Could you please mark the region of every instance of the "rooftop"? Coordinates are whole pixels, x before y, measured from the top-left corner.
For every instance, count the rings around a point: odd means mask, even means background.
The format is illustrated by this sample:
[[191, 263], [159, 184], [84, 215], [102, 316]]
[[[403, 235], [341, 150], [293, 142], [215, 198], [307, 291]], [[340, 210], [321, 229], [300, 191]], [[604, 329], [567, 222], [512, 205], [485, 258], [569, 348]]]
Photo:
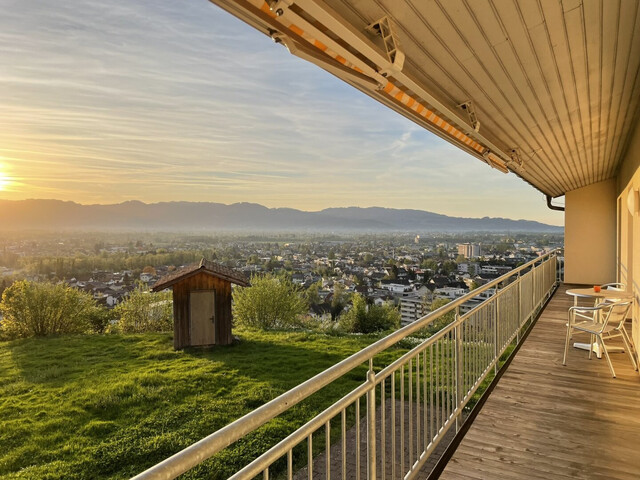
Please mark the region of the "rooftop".
[[182, 267], [159, 279], [153, 287], [153, 291], [160, 291], [170, 287], [181, 280], [200, 273], [205, 273], [222, 279], [241, 286], [249, 286], [249, 282], [243, 273], [212, 261], [202, 258], [200, 262], [195, 263]]

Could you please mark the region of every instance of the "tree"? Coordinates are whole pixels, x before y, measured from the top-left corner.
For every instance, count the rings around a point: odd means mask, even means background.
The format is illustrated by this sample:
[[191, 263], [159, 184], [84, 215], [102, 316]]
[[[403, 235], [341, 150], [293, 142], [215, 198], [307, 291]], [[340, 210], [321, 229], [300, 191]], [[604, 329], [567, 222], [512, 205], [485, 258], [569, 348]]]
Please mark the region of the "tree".
[[272, 256], [269, 260], [265, 261], [263, 265], [263, 269], [266, 271], [271, 271], [275, 269], [275, 268], [279, 266], [279, 262], [273, 257]]
[[456, 272], [457, 272], [457, 265], [455, 261], [444, 261], [441, 268], [443, 274], [447, 276], [448, 276]]
[[322, 282], [315, 282], [309, 286], [305, 292], [305, 296], [307, 300], [310, 305], [317, 305], [323, 302], [320, 296], [319, 291], [322, 286]]
[[397, 279], [399, 270], [398, 271], [398, 267], [394, 264], [392, 264], [389, 270], [389, 273], [383, 278], [386, 280], [393, 280]]
[[148, 265], [143, 268], [142, 273], [145, 273], [150, 274], [155, 276], [156, 274], [156, 270], [153, 266], [149, 265]]
[[429, 288], [427, 288], [427, 290], [422, 298], [421, 304], [421, 308], [422, 310], [421, 315], [423, 315], [431, 311], [431, 307], [433, 300], [434, 295], [433, 291]]
[[398, 328], [400, 324], [400, 313], [393, 307], [386, 305], [381, 306], [371, 305], [367, 305], [366, 300], [359, 294], [353, 296], [353, 307], [341, 317], [340, 322], [344, 329], [350, 332], [357, 333], [373, 333]]
[[14, 283], [4, 291], [0, 305], [0, 312], [4, 316], [0, 326], [0, 336], [11, 339], [59, 334], [84, 333], [90, 330], [92, 316], [99, 314], [99, 309], [91, 295], [63, 284], [41, 283], [25, 281], [20, 281]]
[[331, 303], [331, 317], [334, 322], [342, 312], [346, 306], [348, 302], [348, 295], [343, 284], [335, 281], [333, 295]]
[[296, 289], [289, 279], [268, 274], [263, 276], [253, 276], [251, 280], [251, 287], [235, 288], [233, 292], [233, 314], [235, 322], [240, 325], [265, 329], [289, 327], [296, 325], [298, 317], [306, 312], [308, 308], [307, 303], [301, 294]]
[[431, 272], [436, 273], [436, 272], [438, 268], [438, 263], [435, 261], [431, 259], [426, 259], [421, 263], [421, 268], [430, 270]]
[[135, 289], [131, 292], [125, 301], [117, 305], [114, 309], [115, 316], [119, 319], [116, 325], [117, 330], [126, 333], [132, 333], [155, 332], [170, 331], [173, 327], [173, 319], [172, 296], [171, 292], [164, 292], [154, 293], [147, 290], [142, 284], [138, 284]]
[[94, 244], [94, 246], [93, 250], [95, 254], [99, 254], [101, 251], [101, 250], [105, 248], [105, 246], [104, 242], [98, 242]]
[[92, 330], [94, 333], [103, 334], [112, 321], [116, 320], [116, 316], [114, 310], [110, 310], [104, 307], [98, 307], [89, 317], [89, 322]]
[[[453, 310], [441, 316], [435, 320], [426, 328], [428, 333], [433, 334], [437, 332], [455, 320], [455, 313]], [[438, 298], [431, 303], [431, 311], [433, 312], [447, 304], [450, 303], [450, 299]]]

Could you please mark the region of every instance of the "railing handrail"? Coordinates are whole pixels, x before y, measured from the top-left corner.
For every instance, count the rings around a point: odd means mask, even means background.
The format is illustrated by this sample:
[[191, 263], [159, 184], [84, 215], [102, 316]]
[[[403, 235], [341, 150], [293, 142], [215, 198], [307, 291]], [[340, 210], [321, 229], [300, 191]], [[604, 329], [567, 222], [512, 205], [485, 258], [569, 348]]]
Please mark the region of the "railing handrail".
[[561, 250], [555, 249], [524, 264], [452, 301], [406, 326], [377, 341], [277, 397], [222, 428], [132, 478], [132, 480], [164, 480], [173, 479], [204, 461], [287, 410], [320, 390], [329, 384], [415, 332], [428, 326], [432, 321], [449, 312], [454, 310], [469, 300], [539, 262], [543, 262]]

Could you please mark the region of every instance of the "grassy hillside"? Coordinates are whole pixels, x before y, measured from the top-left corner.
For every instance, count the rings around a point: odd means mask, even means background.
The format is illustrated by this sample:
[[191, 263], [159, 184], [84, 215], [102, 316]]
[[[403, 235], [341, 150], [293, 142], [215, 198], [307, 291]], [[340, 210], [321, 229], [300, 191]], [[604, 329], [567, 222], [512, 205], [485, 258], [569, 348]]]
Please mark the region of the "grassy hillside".
[[[332, 337], [310, 333], [238, 331], [242, 342], [233, 346], [208, 350], [173, 351], [170, 334], [71, 336], [0, 342], [0, 477], [10, 479], [75, 479], [128, 478], [225, 425], [372, 342], [372, 336]], [[184, 478], [201, 478], [206, 470], [208, 478], [225, 478], [234, 468], [245, 464], [259, 451], [278, 440], [365, 379], [365, 368], [351, 373], [341, 384], [330, 386], [202, 466]], [[387, 354], [395, 356], [402, 352], [398, 351]]]

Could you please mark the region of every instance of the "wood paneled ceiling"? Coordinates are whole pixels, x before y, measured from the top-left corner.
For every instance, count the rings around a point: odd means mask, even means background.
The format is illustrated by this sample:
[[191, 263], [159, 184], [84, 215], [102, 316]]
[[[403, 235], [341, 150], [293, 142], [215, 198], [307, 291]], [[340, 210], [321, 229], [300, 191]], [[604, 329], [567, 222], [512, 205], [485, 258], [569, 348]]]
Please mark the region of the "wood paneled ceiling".
[[[614, 177], [640, 109], [640, 0], [271, 0], [210, 0], [288, 47], [291, 52], [316, 64], [492, 166], [504, 171], [510, 170], [546, 194], [555, 197], [583, 186]], [[385, 43], [378, 31], [390, 27], [392, 32]], [[366, 28], [382, 19], [378, 28]], [[464, 102], [471, 102], [471, 107], [461, 108]]]

